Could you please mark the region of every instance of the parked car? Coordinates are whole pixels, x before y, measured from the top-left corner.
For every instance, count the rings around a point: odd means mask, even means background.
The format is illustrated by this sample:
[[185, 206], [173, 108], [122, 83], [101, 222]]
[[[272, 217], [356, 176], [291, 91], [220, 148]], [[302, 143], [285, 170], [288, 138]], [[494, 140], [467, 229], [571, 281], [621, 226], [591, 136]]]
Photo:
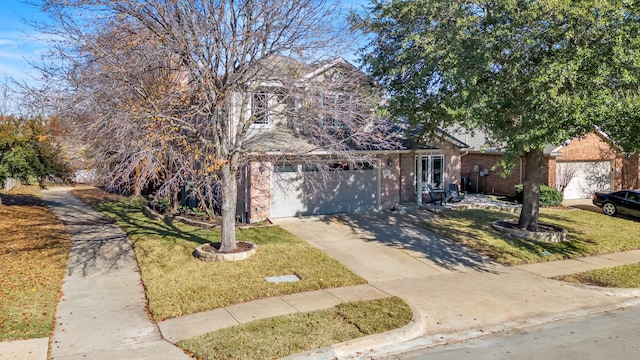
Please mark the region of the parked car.
[[640, 217], [640, 190], [623, 190], [607, 193], [596, 192], [593, 196], [592, 202], [595, 205], [602, 208], [604, 214], [612, 216], [618, 213], [636, 217]]

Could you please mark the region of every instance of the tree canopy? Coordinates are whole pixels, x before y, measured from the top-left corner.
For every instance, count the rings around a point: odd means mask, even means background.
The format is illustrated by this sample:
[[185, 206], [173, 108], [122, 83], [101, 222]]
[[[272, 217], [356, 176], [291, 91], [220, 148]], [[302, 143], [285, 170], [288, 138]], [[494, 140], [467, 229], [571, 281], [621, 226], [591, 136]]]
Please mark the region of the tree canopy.
[[54, 122], [46, 122], [42, 119], [28, 119], [11, 116], [0, 116], [0, 185], [3, 185], [7, 178], [16, 178], [27, 184], [37, 180], [42, 187], [48, 176], [55, 176], [65, 180], [67, 176], [67, 169], [53, 140], [51, 128], [55, 127]]
[[542, 150], [547, 144], [558, 144], [591, 131], [597, 126], [606, 132], [627, 151], [637, 150], [640, 131], [638, 119], [640, 100], [640, 1], [546, 0], [523, 1], [515, 0], [441, 1], [437, 0], [387, 1], [372, 0], [369, 13], [354, 15], [354, 25], [372, 36], [363, 56], [364, 60], [374, 77], [387, 87], [391, 95], [389, 110], [398, 115], [405, 115], [428, 131], [438, 126], [462, 125], [472, 130], [477, 129], [484, 131], [506, 147], [505, 162], [512, 163], [521, 155], [527, 160], [524, 204], [519, 226], [530, 229], [537, 229], [538, 199], [541, 180]]
[[[222, 217], [222, 252], [235, 249], [236, 200], [239, 170], [253, 159], [274, 164], [284, 154], [278, 146], [288, 145], [286, 156], [305, 155], [305, 159], [315, 159], [309, 154], [318, 149], [335, 157], [349, 157], [350, 144], [365, 144], [370, 147], [384, 147], [387, 139], [378, 137], [372, 112], [361, 104], [375, 103], [376, 95], [357, 85], [356, 72], [344, 65], [346, 76], [316, 77], [315, 90], [302, 78], [311, 68], [324, 69], [348, 42], [336, 3], [325, 0], [151, 0], [46, 0], [43, 7], [56, 21], [57, 26], [46, 26], [57, 45], [41, 67], [51, 93], [57, 94], [54, 111], [75, 122], [75, 126], [93, 147], [94, 158], [111, 186], [132, 190], [153, 183], [159, 196], [175, 196], [180, 187], [189, 182], [191, 191], [201, 198], [212, 198], [217, 190]], [[334, 94], [349, 86], [354, 98], [343, 97], [339, 107], [320, 104], [318, 91]], [[335, 118], [337, 111], [345, 122], [336, 127], [321, 123]], [[302, 136], [309, 146], [296, 146]]]

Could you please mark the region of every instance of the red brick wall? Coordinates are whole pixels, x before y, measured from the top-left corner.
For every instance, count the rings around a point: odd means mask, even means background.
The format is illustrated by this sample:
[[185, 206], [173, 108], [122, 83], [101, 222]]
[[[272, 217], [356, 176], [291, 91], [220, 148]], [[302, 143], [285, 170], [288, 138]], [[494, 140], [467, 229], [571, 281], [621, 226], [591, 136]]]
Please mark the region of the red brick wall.
[[249, 166], [249, 195], [248, 218], [249, 222], [254, 222], [266, 219], [270, 216], [270, 211], [271, 205], [270, 201], [271, 179], [271, 164], [267, 162], [262, 163], [257, 161], [251, 163]]
[[401, 168], [400, 181], [400, 196], [401, 202], [416, 202], [416, 196], [414, 188], [415, 172], [415, 156], [412, 152], [407, 154], [400, 154], [400, 164]]
[[[561, 148], [562, 156], [556, 158], [556, 161], [563, 162], [598, 161], [613, 161], [612, 165], [614, 174], [614, 189], [618, 189], [630, 187], [636, 187], [638, 184], [638, 170], [637, 155], [635, 163], [632, 159], [625, 159], [624, 155], [619, 152], [617, 148], [604, 138], [599, 133], [593, 132], [581, 137], [573, 139], [566, 145]], [[555, 178], [551, 184], [555, 187]]]
[[[520, 162], [515, 166], [509, 175], [504, 177], [500, 174], [503, 168], [496, 164], [501, 158], [502, 154], [482, 153], [471, 153], [462, 156], [461, 167], [461, 176], [469, 177], [470, 185], [467, 189], [472, 192], [478, 191], [500, 195], [507, 195], [511, 196], [515, 195], [515, 186], [520, 183], [521, 169]], [[489, 175], [484, 177], [480, 177], [478, 172], [474, 171], [474, 165], [478, 165], [479, 172], [489, 168]]]
[[400, 177], [401, 177], [400, 170], [400, 154], [391, 154], [389, 155], [381, 155], [380, 157], [380, 203], [381, 209], [389, 209], [400, 202], [400, 188], [401, 184]]
[[[572, 139], [569, 143], [561, 148], [562, 156], [558, 157], [546, 157], [545, 166], [541, 169], [543, 177], [543, 183], [555, 188], [556, 182], [556, 168], [557, 162], [603, 161], [609, 160], [614, 162], [614, 189], [640, 187], [640, 176], [638, 168], [638, 154], [626, 159], [617, 149], [601, 136], [594, 132], [579, 138]], [[488, 177], [482, 178], [482, 182], [476, 187], [480, 177], [473, 170], [474, 165], [479, 165], [480, 170], [487, 168], [492, 169], [500, 159], [501, 154], [481, 153], [470, 153], [462, 157], [461, 176], [470, 176], [471, 186], [471, 191], [479, 190], [483, 192], [493, 193], [501, 195], [515, 195], [514, 186], [520, 183], [520, 165], [516, 166], [506, 178], [501, 177], [499, 167], [491, 171]], [[521, 165], [525, 167], [524, 160]]]
[[563, 153], [557, 160], [564, 161], [595, 161], [614, 160], [617, 154], [615, 148], [611, 146], [609, 142], [605, 141], [601, 136], [593, 132], [582, 137], [573, 139], [559, 150]]
[[[439, 150], [434, 150], [421, 152], [422, 155], [444, 155], [445, 166], [444, 181], [445, 188], [452, 183], [460, 184], [460, 171], [461, 158], [459, 149], [450, 143], [446, 142], [441, 143], [437, 141], [436, 146], [440, 148]], [[402, 153], [400, 157], [400, 202], [416, 202], [415, 183], [415, 153]]]
[[623, 160], [622, 174], [621, 175], [622, 188], [631, 188], [636, 189], [640, 188], [639, 158], [638, 154], [636, 153], [630, 156], [630, 157]]

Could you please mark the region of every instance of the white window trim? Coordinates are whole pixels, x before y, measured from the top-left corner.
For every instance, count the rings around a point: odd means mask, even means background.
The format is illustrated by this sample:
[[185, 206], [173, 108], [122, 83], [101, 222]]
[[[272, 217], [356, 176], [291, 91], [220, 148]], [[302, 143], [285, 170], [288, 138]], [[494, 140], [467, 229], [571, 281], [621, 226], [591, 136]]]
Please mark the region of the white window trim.
[[[272, 124], [270, 110], [270, 102], [271, 94], [267, 91], [255, 91], [250, 94], [250, 115], [252, 120], [251, 127], [254, 128], [266, 128], [271, 127]], [[261, 115], [263, 116], [265, 120], [259, 122], [255, 122], [254, 114], [255, 110], [254, 100], [254, 96], [258, 95], [261, 94], [265, 96], [265, 100], [266, 104], [265, 113]]]
[[434, 185], [434, 190], [441, 191], [446, 191], [445, 180], [446, 167], [445, 156], [444, 154], [421, 154], [414, 157], [414, 171], [415, 175], [413, 180], [414, 182], [414, 192], [417, 193], [418, 191], [417, 187], [418, 183], [417, 163], [419, 158], [422, 161], [427, 158], [426, 164], [428, 165], [426, 167], [422, 167], [423, 172], [428, 175], [426, 179], [422, 181], [423, 193], [427, 192], [427, 185], [430, 184], [433, 186], [433, 170], [432, 166], [434, 158], [440, 158], [442, 162], [441, 177], [442, 188], [436, 188]]

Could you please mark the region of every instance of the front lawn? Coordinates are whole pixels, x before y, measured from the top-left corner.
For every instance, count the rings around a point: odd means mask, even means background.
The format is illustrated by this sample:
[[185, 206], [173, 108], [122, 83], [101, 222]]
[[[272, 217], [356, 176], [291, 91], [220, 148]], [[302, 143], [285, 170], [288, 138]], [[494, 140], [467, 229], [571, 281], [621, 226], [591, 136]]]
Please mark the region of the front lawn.
[[512, 265], [570, 258], [590, 256], [640, 248], [640, 222], [607, 216], [594, 212], [572, 209], [548, 209], [542, 208], [540, 212], [539, 222], [559, 225], [568, 231], [568, 241], [560, 243], [531, 242], [510, 238], [495, 231], [491, 226], [491, 221], [506, 219], [517, 219], [516, 215], [498, 211], [479, 209], [455, 210], [445, 212], [441, 215], [433, 216], [419, 224], [425, 228], [462, 244], [505, 265]]
[[603, 287], [624, 288], [640, 288], [640, 263], [625, 265], [610, 268], [606, 268], [593, 270], [581, 273], [567, 275], [556, 277], [555, 279], [569, 282]]
[[412, 312], [409, 306], [397, 297], [344, 303], [331, 309], [281, 316], [254, 321], [249, 323], [223, 329], [177, 343], [179, 346], [199, 359], [229, 359], [278, 359], [282, 357], [338, 343], [367, 335], [379, 333], [404, 326], [411, 320]]
[[61, 283], [65, 273], [71, 242], [68, 232], [59, 219], [49, 211], [40, 197], [40, 189], [34, 186], [25, 186], [10, 192], [0, 191], [1, 202], [0, 207], [0, 341], [8, 340], [47, 337], [52, 330], [55, 310], [60, 296]]
[[[74, 194], [82, 199], [93, 199], [94, 206], [114, 220], [129, 236], [133, 243], [149, 303], [150, 312], [156, 321], [261, 298], [334, 287], [339, 287], [366, 283], [367, 282], [316, 248], [278, 227], [260, 227], [236, 230], [238, 240], [250, 241], [258, 245], [257, 253], [245, 261], [215, 263], [199, 261], [192, 254], [199, 244], [220, 240], [219, 229], [204, 230], [176, 222], [172, 223], [148, 219], [141, 211], [140, 202], [125, 199], [114, 202], [101, 202], [99, 193], [95, 190], [74, 190]], [[266, 277], [296, 274], [301, 280], [296, 282], [278, 283], [268, 283]]]

